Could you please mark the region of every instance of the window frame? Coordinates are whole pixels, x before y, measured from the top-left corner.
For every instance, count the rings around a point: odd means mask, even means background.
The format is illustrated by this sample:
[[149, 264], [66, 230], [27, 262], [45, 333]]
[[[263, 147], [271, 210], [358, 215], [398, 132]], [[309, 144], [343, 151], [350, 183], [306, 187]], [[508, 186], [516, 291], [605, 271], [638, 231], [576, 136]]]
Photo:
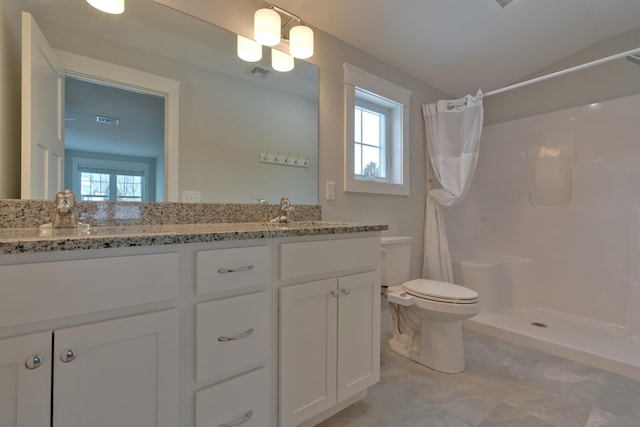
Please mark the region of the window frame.
[[[409, 113], [411, 92], [401, 87], [360, 69], [350, 64], [344, 63], [345, 104], [344, 167], [344, 191], [408, 196], [410, 191], [409, 178]], [[368, 110], [372, 104], [377, 109], [389, 111], [386, 128], [387, 139], [386, 143], [386, 178], [366, 177], [355, 173], [355, 105], [364, 105]]]

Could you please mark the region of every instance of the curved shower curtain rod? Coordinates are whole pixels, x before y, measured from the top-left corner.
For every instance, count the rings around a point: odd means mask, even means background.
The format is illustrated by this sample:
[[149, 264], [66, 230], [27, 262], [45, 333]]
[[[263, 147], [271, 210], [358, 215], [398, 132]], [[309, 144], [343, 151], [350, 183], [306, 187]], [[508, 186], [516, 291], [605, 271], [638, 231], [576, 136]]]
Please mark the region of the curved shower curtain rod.
[[[634, 54], [640, 53], [640, 47], [638, 48], [623, 52], [576, 66], [528, 80], [488, 92], [483, 94], [483, 97], [491, 96], [536, 83], [571, 73], [618, 59], [626, 57], [633, 57]], [[450, 102], [447, 106], [448, 109], [453, 109], [456, 105]]]

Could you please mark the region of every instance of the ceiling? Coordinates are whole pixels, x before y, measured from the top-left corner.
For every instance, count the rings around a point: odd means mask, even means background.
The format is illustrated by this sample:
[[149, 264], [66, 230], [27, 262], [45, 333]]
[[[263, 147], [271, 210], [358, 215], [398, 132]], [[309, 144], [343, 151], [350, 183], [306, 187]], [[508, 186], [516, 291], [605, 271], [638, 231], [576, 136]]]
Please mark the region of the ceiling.
[[[165, 106], [163, 97], [127, 90], [94, 82], [67, 77], [65, 81], [65, 149], [108, 154], [118, 153], [119, 155], [152, 158], [162, 157], [165, 143], [164, 132]], [[118, 119], [118, 124], [106, 124], [97, 120], [97, 116]]]
[[500, 0], [500, 3], [511, 3], [503, 8], [494, 0], [276, 0], [278, 6], [298, 15], [306, 22], [402, 70], [424, 82], [454, 97], [476, 92], [479, 87], [485, 92], [509, 85], [567, 56], [602, 40], [640, 27], [640, 0], [510, 0]]

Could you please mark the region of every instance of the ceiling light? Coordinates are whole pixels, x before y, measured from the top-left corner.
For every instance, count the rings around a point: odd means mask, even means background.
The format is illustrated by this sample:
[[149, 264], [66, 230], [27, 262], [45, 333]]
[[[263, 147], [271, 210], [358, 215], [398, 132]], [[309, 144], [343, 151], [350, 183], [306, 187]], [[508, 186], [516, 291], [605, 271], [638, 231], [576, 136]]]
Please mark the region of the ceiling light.
[[254, 38], [261, 44], [267, 46], [274, 46], [280, 43], [281, 27], [281, 19], [279, 13], [272, 9], [266, 8], [256, 10], [254, 17]]
[[294, 58], [290, 55], [275, 49], [272, 49], [272, 68], [277, 71], [284, 72], [291, 71], [294, 67]]
[[238, 57], [245, 61], [250, 62], [256, 62], [262, 59], [262, 45], [255, 41], [237, 34], [237, 53]]
[[95, 8], [104, 12], [112, 14], [120, 14], [124, 12], [125, 8], [125, 0], [87, 0], [88, 3]]
[[314, 52], [314, 36], [313, 31], [308, 27], [303, 25], [299, 25], [292, 28], [289, 33], [290, 47], [290, 52], [293, 57], [303, 59], [310, 58]]

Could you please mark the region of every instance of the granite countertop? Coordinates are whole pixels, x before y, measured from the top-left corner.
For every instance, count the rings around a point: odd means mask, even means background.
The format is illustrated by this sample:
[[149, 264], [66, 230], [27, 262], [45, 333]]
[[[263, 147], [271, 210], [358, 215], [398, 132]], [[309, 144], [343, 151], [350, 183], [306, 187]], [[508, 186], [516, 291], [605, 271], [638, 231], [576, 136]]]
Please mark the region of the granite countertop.
[[211, 242], [220, 241], [340, 234], [381, 231], [389, 229], [386, 225], [369, 225], [350, 223], [322, 221], [296, 221], [289, 223], [260, 223], [256, 222], [196, 224], [112, 226], [103, 226], [81, 227], [77, 229], [2, 228], [0, 228], [0, 254], [9, 254], [127, 247]]

